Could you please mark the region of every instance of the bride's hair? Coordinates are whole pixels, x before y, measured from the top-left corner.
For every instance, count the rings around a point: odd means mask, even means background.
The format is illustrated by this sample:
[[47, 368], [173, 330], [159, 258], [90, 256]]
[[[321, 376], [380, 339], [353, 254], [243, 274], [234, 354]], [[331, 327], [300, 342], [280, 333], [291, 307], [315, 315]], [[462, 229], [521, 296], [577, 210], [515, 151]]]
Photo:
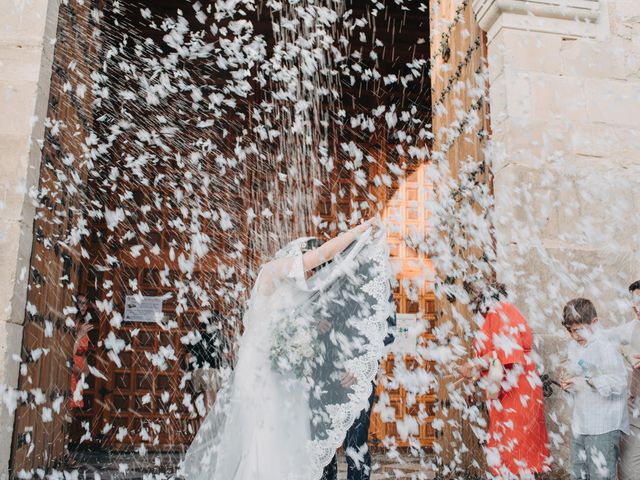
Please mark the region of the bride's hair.
[[300, 246], [302, 254], [315, 249], [320, 247], [324, 242], [319, 239], [315, 237], [311, 237], [307, 239], [305, 243]]

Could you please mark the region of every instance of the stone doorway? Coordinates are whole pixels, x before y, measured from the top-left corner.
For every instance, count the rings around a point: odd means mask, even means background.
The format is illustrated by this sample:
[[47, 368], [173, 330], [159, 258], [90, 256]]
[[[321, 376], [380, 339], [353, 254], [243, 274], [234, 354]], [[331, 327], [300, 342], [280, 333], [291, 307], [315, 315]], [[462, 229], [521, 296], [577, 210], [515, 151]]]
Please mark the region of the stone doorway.
[[[73, 4], [61, 6], [49, 112], [51, 117], [74, 127], [60, 136], [55, 122], [47, 133], [40, 185], [52, 195], [40, 198], [42, 215], [36, 222], [29, 297], [30, 305], [24, 332], [22, 390], [45, 387], [45, 402], [34, 407], [33, 398], [26, 397], [17, 411], [13, 443], [13, 470], [57, 467], [68, 442], [116, 450], [133, 450], [145, 442], [150, 449], [179, 450], [190, 438], [198, 424], [183, 401], [189, 386], [178, 381], [184, 365], [179, 338], [192, 328], [202, 308], [193, 298], [194, 291], [223, 289], [233, 300], [225, 304], [213, 304], [229, 316], [231, 335], [240, 333], [239, 317], [243, 291], [234, 291], [232, 284], [247, 284], [260, 260], [255, 253], [274, 239], [260, 237], [263, 244], [255, 243], [250, 229], [239, 230], [237, 237], [227, 238], [213, 222], [202, 221], [219, 257], [239, 258], [235, 245], [239, 240], [250, 246], [246, 262], [233, 273], [218, 257], [202, 258], [187, 277], [180, 272], [179, 253], [172, 255], [184, 238], [178, 228], [149, 229], [141, 250], [159, 248], [160, 255], [140, 255], [138, 240], [127, 238], [131, 225], [169, 225], [180, 208], [172, 199], [182, 177], [179, 162], [168, 168], [156, 165], [143, 181], [135, 168], [130, 169], [128, 182], [114, 183], [104, 158], [120, 166], [136, 158], [141, 148], [134, 136], [121, 135], [89, 164], [70, 175], [69, 156], [86, 159], [92, 132], [106, 136], [110, 132], [101, 122], [125, 103], [124, 99], [101, 98], [102, 91], [87, 92], [92, 72], [103, 70], [106, 52], [95, 32], [101, 27], [122, 39], [124, 31], [132, 38], [129, 55], [136, 55], [136, 39], [164, 36], [152, 29], [136, 36], [134, 25], [148, 15], [146, 8], [121, 9], [113, 17], [99, 16], [114, 6], [107, 1], [91, 8]], [[331, 187], [317, 195], [306, 215], [300, 215], [294, 227], [328, 236], [365, 203], [370, 208], [396, 200], [403, 211], [395, 241], [403, 250], [402, 262], [420, 261], [405, 244], [413, 214], [411, 182], [426, 182], [421, 159], [398, 153], [397, 146], [403, 142], [379, 131], [373, 136], [356, 127], [348, 127], [334, 137], [336, 155], [344, 159], [325, 182]], [[99, 303], [90, 361], [103, 375], [90, 377], [84, 395], [86, 407], [74, 413], [71, 425], [63, 425], [56, 414], [54, 423], [44, 422], [41, 413], [46, 408], [54, 412], [64, 407], [67, 396], [70, 326], [65, 308], [71, 307], [78, 292], [86, 293]], [[383, 88], [370, 93], [362, 84], [344, 86], [345, 108], [352, 117], [373, 107], [379, 94], [400, 105], [415, 105], [418, 123], [430, 125], [432, 81], [425, 72], [423, 80], [410, 89]], [[382, 53], [383, 67], [391, 70], [416, 58], [416, 50], [404, 51], [401, 46], [424, 45], [423, 57], [430, 57], [428, 36], [428, 15], [409, 16], [399, 8], [380, 23], [390, 29], [384, 43], [396, 45]], [[176, 292], [176, 281], [188, 286], [163, 305], [163, 310], [176, 325], [170, 332], [135, 324], [114, 327], [128, 294], [158, 296]], [[267, 194], [271, 182], [250, 169], [240, 175], [252, 188], [215, 193], [215, 198], [232, 216], [246, 222], [246, 206]], [[415, 286], [408, 282], [397, 287], [396, 297], [401, 314], [422, 313], [433, 324], [436, 320], [436, 303], [430, 286], [422, 284], [416, 297]], [[407, 185], [396, 180], [367, 183], [366, 189], [357, 186], [351, 158], [338, 148], [349, 141], [375, 160], [363, 170], [367, 179], [390, 177], [389, 165], [402, 169], [409, 177]], [[430, 410], [436, 400], [433, 394], [407, 406], [406, 391], [391, 386], [390, 401], [398, 417], [417, 415], [421, 405]], [[372, 431], [374, 443], [397, 437], [395, 422], [389, 425], [378, 418]], [[417, 435], [422, 446], [429, 448], [435, 438], [429, 424], [434, 412], [427, 415]], [[176, 358], [167, 369], [152, 372], [158, 351], [172, 351]], [[76, 228], [80, 217], [89, 233], [67, 250], [62, 248]], [[152, 16], [175, 11], [183, 3], [177, 1], [154, 4]], [[114, 362], [104, 343], [131, 345], [118, 356], [120, 363]], [[150, 180], [173, 176], [173, 183], [161, 192]], [[171, 421], [163, 423], [171, 405], [176, 405], [179, 411]], [[278, 174], [271, 163], [256, 164], [272, 175]], [[250, 104], [238, 107], [249, 121], [252, 117]], [[45, 358], [37, 355], [53, 341], [55, 346]], [[425, 367], [407, 358], [406, 368]], [[271, 225], [267, 222], [255, 228], [264, 234]], [[128, 219], [112, 226], [112, 215]], [[421, 210], [419, 222], [426, 222], [426, 213]], [[139, 206], [152, 207], [141, 216]], [[430, 149], [428, 136], [420, 147]], [[388, 362], [388, 374], [392, 373], [393, 362]], [[162, 193], [158, 204], [153, 193]], [[61, 188], [67, 179], [71, 188]], [[193, 75], [207, 74], [204, 68]], [[229, 144], [220, 148], [228, 154]], [[243, 128], [236, 123], [229, 130]], [[127, 84], [117, 84], [125, 92]], [[404, 192], [393, 200], [394, 193]]]

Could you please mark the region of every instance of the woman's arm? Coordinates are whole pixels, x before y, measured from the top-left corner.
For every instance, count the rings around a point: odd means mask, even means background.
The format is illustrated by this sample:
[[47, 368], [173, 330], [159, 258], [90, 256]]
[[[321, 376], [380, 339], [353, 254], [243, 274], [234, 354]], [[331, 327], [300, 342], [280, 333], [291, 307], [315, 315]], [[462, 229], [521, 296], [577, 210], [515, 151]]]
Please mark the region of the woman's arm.
[[303, 266], [305, 271], [311, 270], [331, 260], [346, 248], [373, 224], [376, 218], [371, 218], [365, 222], [347, 231], [328, 241], [316, 249], [309, 251], [303, 255]]
[[[328, 241], [321, 246], [302, 255], [302, 274], [332, 259], [339, 253], [349, 246], [359, 235], [372, 225], [374, 219], [370, 219], [362, 224], [347, 231]], [[264, 295], [271, 295], [275, 290], [277, 282], [291, 273], [295, 259], [294, 257], [285, 257], [271, 261], [264, 266], [260, 274], [259, 279], [258, 291]]]
[[88, 333], [93, 330], [93, 325], [86, 323], [84, 323], [79, 326], [75, 339], [74, 338], [73, 353], [74, 355], [79, 354], [83, 354], [88, 348]]

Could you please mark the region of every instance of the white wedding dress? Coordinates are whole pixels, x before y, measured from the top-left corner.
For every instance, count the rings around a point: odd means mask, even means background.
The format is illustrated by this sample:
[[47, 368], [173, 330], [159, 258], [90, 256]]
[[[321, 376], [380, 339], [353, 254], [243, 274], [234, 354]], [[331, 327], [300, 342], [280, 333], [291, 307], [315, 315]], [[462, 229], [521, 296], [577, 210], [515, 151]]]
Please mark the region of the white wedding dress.
[[[202, 424], [181, 465], [179, 474], [189, 480], [318, 480], [343, 440], [347, 430], [367, 403], [384, 349], [383, 341], [388, 329], [386, 320], [390, 313], [388, 252], [384, 230], [374, 232], [370, 229], [330, 263], [306, 280], [299, 246], [306, 238], [290, 243], [276, 255], [276, 259], [263, 267], [253, 288], [244, 319], [245, 330], [239, 344], [237, 365], [231, 378], [219, 393], [217, 402]], [[293, 352], [298, 344], [284, 344], [274, 334], [293, 322], [299, 322], [306, 326], [287, 330], [306, 339], [300, 350], [314, 352], [305, 363], [294, 359]], [[348, 390], [340, 386], [340, 378], [347, 371], [354, 375], [358, 382]], [[277, 342], [286, 362], [274, 357], [274, 346]], [[330, 322], [331, 331], [318, 328], [320, 321]], [[285, 368], [292, 363], [300, 366], [298, 370]]]

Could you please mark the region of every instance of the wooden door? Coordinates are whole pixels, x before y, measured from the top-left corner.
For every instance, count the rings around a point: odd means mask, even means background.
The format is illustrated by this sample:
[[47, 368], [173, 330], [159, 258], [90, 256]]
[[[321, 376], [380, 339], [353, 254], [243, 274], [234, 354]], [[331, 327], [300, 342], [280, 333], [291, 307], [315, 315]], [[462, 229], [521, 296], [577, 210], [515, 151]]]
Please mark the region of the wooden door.
[[74, 243], [72, 233], [83, 213], [81, 201], [85, 195], [87, 173], [80, 163], [84, 150], [78, 139], [87, 137], [92, 124], [91, 95], [87, 92], [82, 102], [76, 96], [62, 93], [66, 84], [74, 88], [86, 81], [93, 67], [91, 63], [96, 57], [97, 46], [90, 42], [91, 36], [75, 35], [80, 31], [90, 32], [93, 27], [89, 5], [64, 5], [60, 6], [57, 35], [47, 115], [51, 122], [45, 133], [39, 177], [39, 194], [33, 233], [33, 238], [18, 390], [19, 394], [13, 432], [10, 470], [14, 476], [22, 471], [48, 470], [59, 465], [64, 455], [69, 432], [70, 412], [68, 408], [71, 360], [73, 340], [73, 312], [67, 309], [74, 306], [75, 296], [84, 267], [80, 251], [82, 245]]
[[[174, 222], [181, 214], [172, 192], [167, 189], [124, 182], [115, 189], [124, 191], [133, 188], [130, 199], [119, 203], [127, 220], [118, 225], [111, 235], [105, 223], [94, 223], [92, 227], [107, 239], [97, 239], [91, 246], [92, 256], [97, 263], [103, 263], [109, 255], [114, 266], [96, 277], [98, 299], [101, 303], [100, 342], [94, 348], [105, 378], [90, 392], [97, 400], [91, 429], [101, 445], [113, 450], [133, 450], [143, 445], [149, 450], [175, 450], [189, 444], [203, 415], [195, 407], [196, 394], [189, 379], [187, 353], [181, 339], [198, 328], [200, 315], [207, 311], [218, 310], [229, 319], [228, 335], [237, 334], [238, 323], [231, 324], [237, 304], [221, 304], [219, 292], [223, 282], [236, 284], [239, 276], [223, 277], [219, 269], [236, 238], [222, 233], [214, 221], [203, 220], [200, 232], [212, 238], [211, 252], [195, 262], [192, 270], [187, 272], [181, 263], [185, 247], [191, 240], [189, 234], [174, 226]], [[162, 305], [163, 319], [157, 322], [130, 322], [125, 319], [127, 296], [163, 297]], [[218, 192], [217, 202], [224, 195], [229, 202], [243, 202], [236, 192]], [[143, 239], [126, 234], [141, 223], [147, 225]], [[125, 147], [117, 147], [114, 155], [125, 157]], [[166, 175], [171, 174], [169, 165], [163, 170]], [[105, 198], [107, 208], [116, 208]]]
[[[391, 261], [395, 271], [398, 284], [394, 294], [398, 316], [409, 313], [417, 317], [417, 327], [423, 332], [417, 337], [415, 352], [401, 355], [392, 353], [381, 363], [382, 376], [378, 386], [377, 395], [382, 404], [394, 410], [393, 420], [381, 414], [380, 405], [373, 413], [371, 433], [375, 443], [380, 443], [389, 438], [394, 438], [397, 446], [408, 447], [416, 439], [422, 447], [431, 448], [435, 436], [431, 424], [434, 418], [435, 393], [430, 385], [407, 385], [400, 380], [409, 374], [420, 370], [433, 371], [432, 362], [426, 360], [418, 349], [433, 338], [430, 330], [435, 321], [435, 302], [431, 260], [419, 248], [429, 228], [429, 213], [427, 202], [431, 195], [433, 187], [427, 173], [427, 163], [406, 171], [405, 177], [397, 180], [389, 193], [384, 212], [384, 218], [387, 224]], [[415, 422], [418, 431], [408, 436], [398, 431], [398, 424], [409, 425]]]
[[[440, 189], [440, 204], [448, 203], [450, 209], [438, 225], [438, 235], [447, 240], [450, 255], [460, 259], [457, 272], [438, 271], [436, 283], [441, 292], [450, 285], [463, 287], [465, 279], [476, 273], [487, 274], [476, 269], [487, 262], [482, 247], [467, 247], [464, 240], [469, 240], [470, 230], [460, 223], [457, 214], [461, 209], [470, 208], [482, 214], [471, 189], [490, 185], [489, 169], [484, 152], [489, 134], [488, 85], [486, 66], [486, 37], [476, 22], [471, 0], [432, 0], [430, 4], [431, 12], [431, 26], [432, 62], [431, 67], [434, 141], [433, 158], [449, 187]], [[435, 440], [441, 452], [439, 456], [441, 474], [447, 479], [450, 475], [456, 478], [463, 473], [484, 478], [484, 454], [468, 419], [464, 417], [462, 385], [456, 383], [455, 363], [438, 364], [439, 383], [436, 415], [442, 421]], [[438, 324], [451, 323], [454, 327], [450, 334], [466, 341], [470, 351], [470, 331], [458, 322], [460, 316], [470, 320], [471, 315], [466, 306], [457, 301], [455, 295], [441, 293], [436, 299], [437, 319]], [[461, 182], [463, 170], [469, 182]]]
[[[419, 246], [429, 226], [429, 213], [427, 203], [433, 188], [428, 177], [426, 162], [415, 162], [408, 158], [398, 156], [394, 145], [386, 141], [385, 129], [381, 126], [380, 131], [366, 140], [347, 131], [340, 132], [342, 141], [353, 141], [368, 155], [375, 159], [370, 165], [365, 174], [368, 181], [367, 187], [357, 187], [354, 178], [354, 172], [339, 165], [328, 182], [334, 188], [321, 199], [318, 208], [318, 215], [329, 230], [349, 218], [357, 205], [370, 204], [369, 215], [378, 208], [389, 229], [388, 239], [391, 258], [397, 281], [394, 292], [394, 298], [398, 315], [411, 314], [416, 316], [423, 332], [417, 340], [417, 347], [432, 339], [430, 329], [435, 321], [435, 299], [433, 287], [431, 263]], [[432, 447], [434, 436], [431, 424], [434, 417], [435, 392], [427, 388], [417, 389], [403, 384], [399, 379], [405, 371], [432, 370], [432, 364], [424, 360], [417, 350], [414, 354], [397, 356], [391, 353], [381, 362], [381, 373], [377, 386], [378, 405], [372, 414], [370, 432], [370, 444], [374, 447], [389, 446], [390, 439], [398, 447], [407, 447], [416, 441], [425, 448]], [[397, 427], [397, 422], [411, 423], [414, 419], [418, 429], [409, 437], [401, 435]], [[377, 187], [373, 179], [381, 174], [393, 179], [388, 187], [383, 183]], [[396, 165], [404, 171], [400, 178], [390, 173], [388, 163]], [[381, 414], [381, 406], [385, 408], [385, 413]], [[336, 234], [329, 232], [328, 237]]]
[[[102, 437], [102, 444], [109, 449], [133, 449], [143, 445], [150, 449], [171, 449], [188, 442], [192, 434], [188, 429], [193, 417], [189, 399], [191, 394], [184, 378], [186, 371], [185, 353], [179, 339], [190, 330], [197, 328], [196, 305], [189, 303], [182, 314], [176, 315], [176, 302], [175, 289], [171, 286], [163, 286], [159, 277], [161, 271], [168, 271], [153, 265], [149, 266], [121, 259], [123, 266], [113, 273], [113, 306], [115, 314], [124, 316], [126, 295], [161, 296], [167, 294], [168, 299], [162, 302], [166, 323], [176, 321], [172, 328], [164, 328], [158, 324], [123, 322], [118, 328], [104, 319], [101, 326], [104, 337], [125, 346], [123, 350], [117, 353], [113, 350], [107, 352], [106, 380], [102, 394], [104, 404], [97, 427]], [[181, 274], [177, 266], [173, 265], [168, 270], [169, 276], [176, 278]]]

